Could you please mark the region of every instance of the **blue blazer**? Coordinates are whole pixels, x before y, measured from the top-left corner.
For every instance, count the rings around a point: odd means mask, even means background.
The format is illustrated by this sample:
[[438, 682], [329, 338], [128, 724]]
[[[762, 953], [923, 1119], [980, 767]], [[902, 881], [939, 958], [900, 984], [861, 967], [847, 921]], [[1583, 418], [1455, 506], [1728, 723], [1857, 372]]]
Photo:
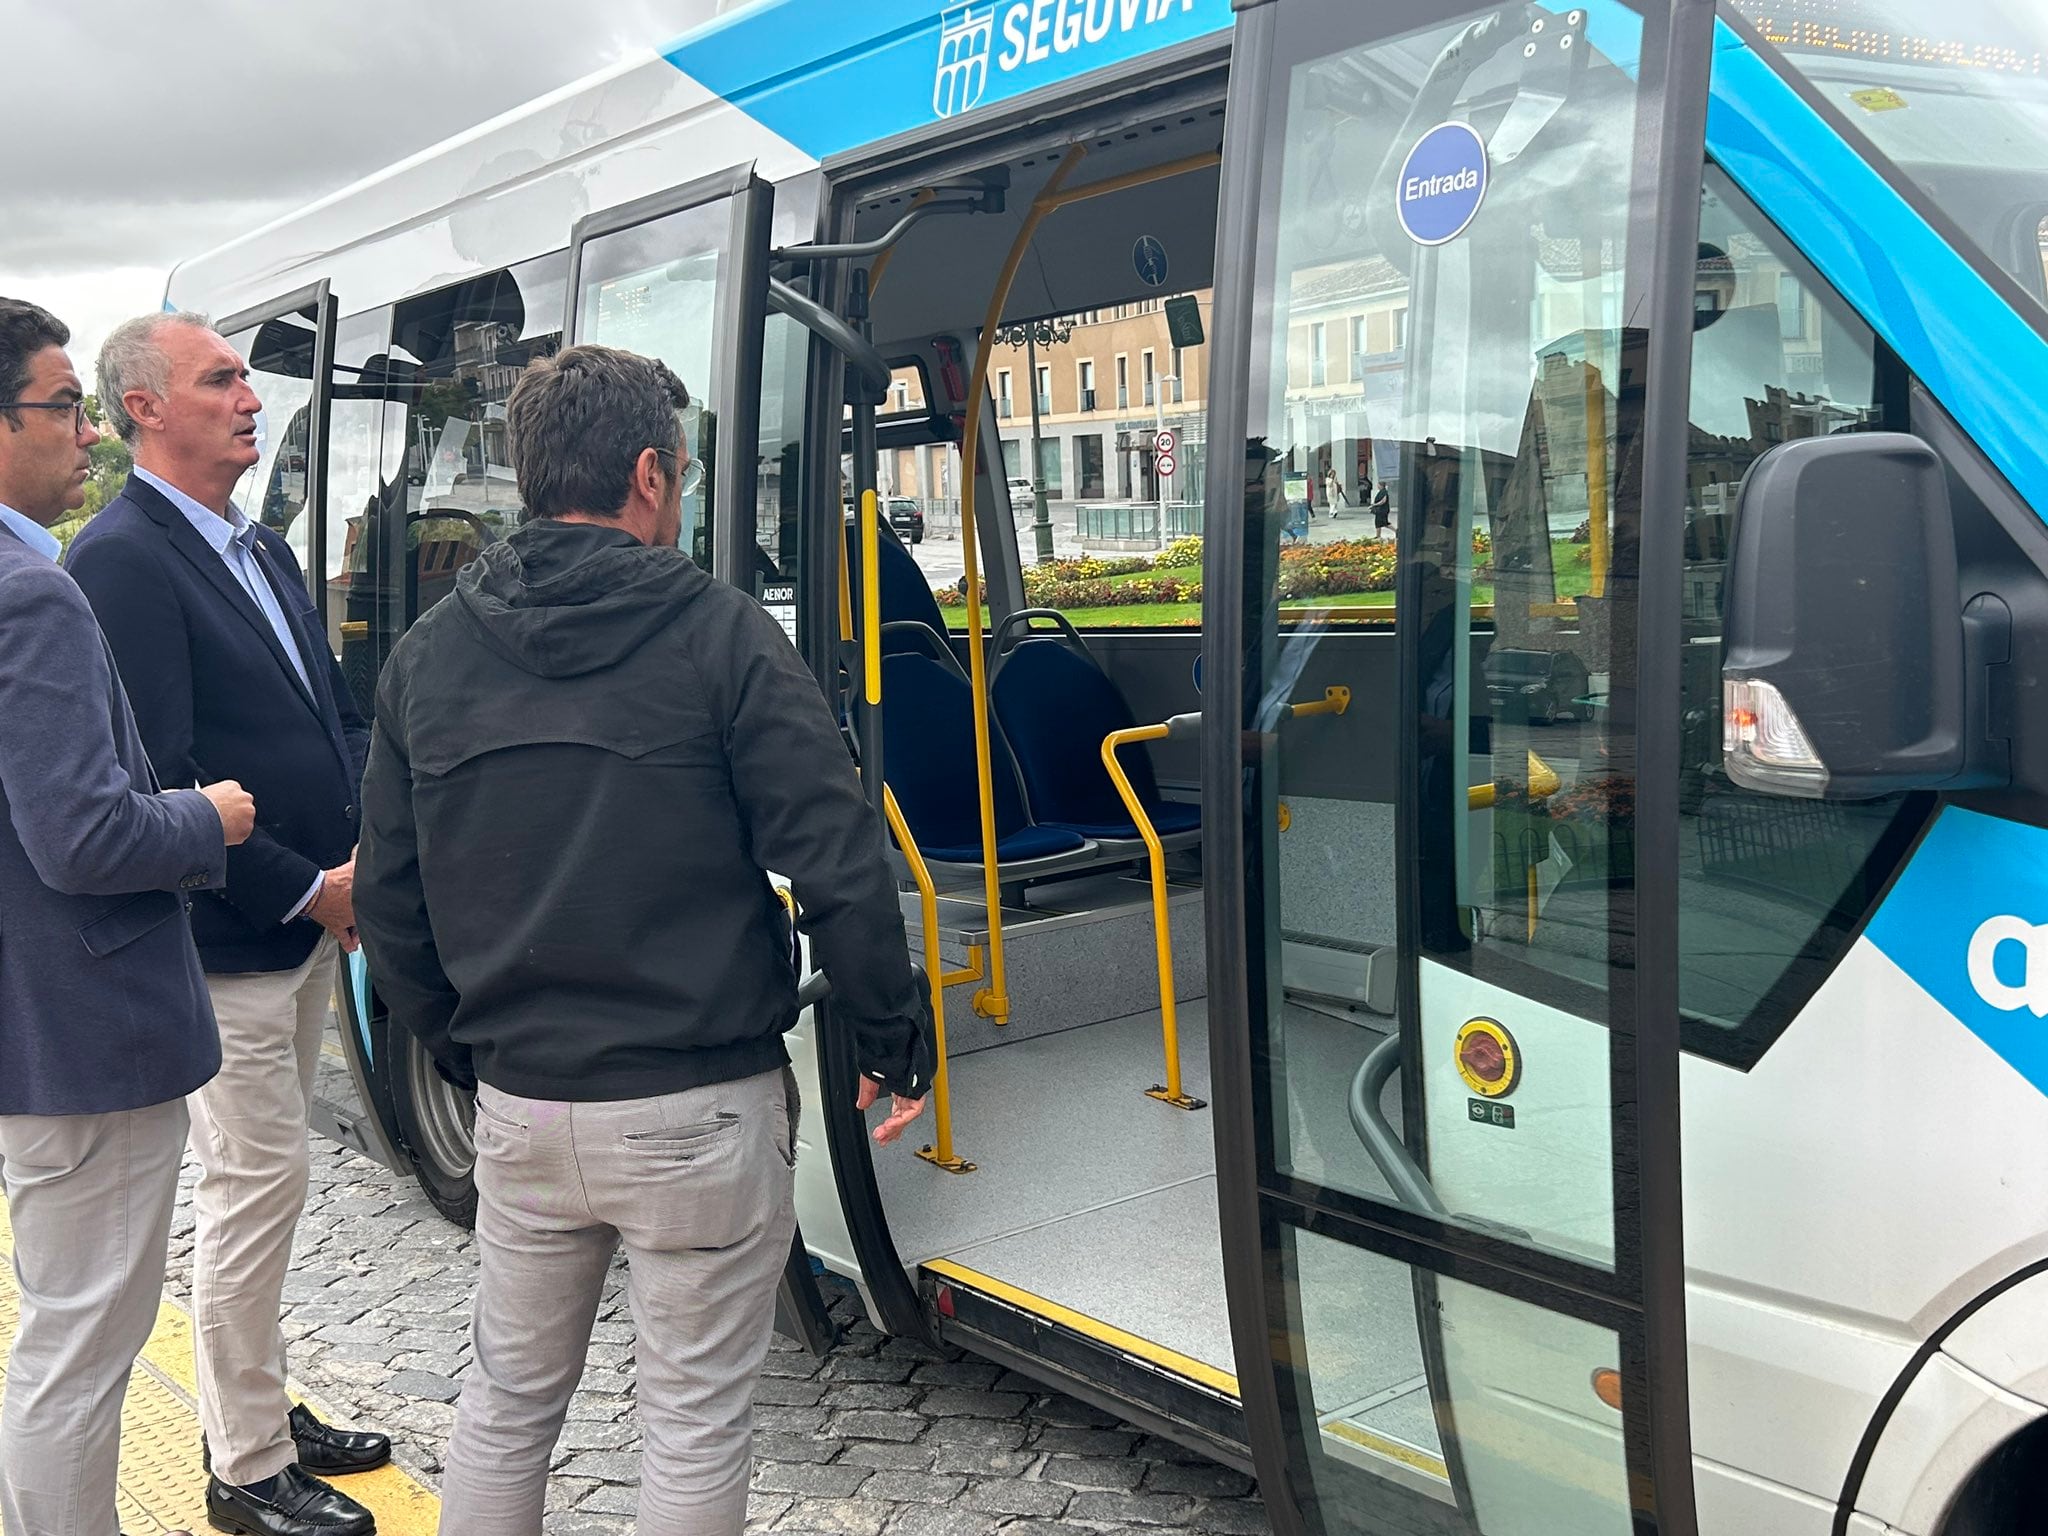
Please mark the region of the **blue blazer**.
[[311, 954], [321, 930], [307, 917], [283, 922], [321, 870], [347, 862], [358, 838], [358, 791], [369, 736], [327, 645], [294, 555], [281, 534], [258, 527], [257, 554], [287, 617], [312, 687], [303, 685], [264, 616], [222, 559], [170, 501], [146, 482], [134, 477], [74, 540], [65, 563], [95, 610], [115, 656], [151, 759], [163, 783], [179, 786], [236, 778], [255, 798], [258, 828], [247, 842], [228, 851], [226, 887], [195, 900], [192, 929], [208, 973], [269, 972], [295, 968]]
[[182, 1097], [210, 1079], [221, 1064], [216, 1027], [187, 920], [192, 893], [219, 886], [226, 875], [222, 826], [212, 806], [197, 792], [159, 794], [110, 654], [84, 597], [64, 571], [0, 527], [0, 1115], [67, 1115], [136, 1109]]

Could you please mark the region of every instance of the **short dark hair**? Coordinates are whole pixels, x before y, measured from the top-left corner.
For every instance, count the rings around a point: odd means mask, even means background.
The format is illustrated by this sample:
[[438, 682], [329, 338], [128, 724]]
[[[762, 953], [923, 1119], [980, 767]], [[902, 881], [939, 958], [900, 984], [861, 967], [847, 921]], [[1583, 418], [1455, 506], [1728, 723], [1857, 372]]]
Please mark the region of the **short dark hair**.
[[579, 345], [530, 364], [515, 386], [506, 405], [513, 461], [526, 518], [555, 518], [574, 511], [600, 517], [617, 516], [627, 502], [633, 468], [648, 447], [679, 456], [683, 440], [679, 413], [691, 399], [682, 381], [661, 361], [605, 346]]
[[21, 412], [5, 409], [6, 403], [20, 400], [28, 385], [31, 359], [50, 346], [66, 347], [71, 335], [68, 327], [45, 309], [27, 301], [0, 297], [0, 415], [15, 429], [22, 427]]

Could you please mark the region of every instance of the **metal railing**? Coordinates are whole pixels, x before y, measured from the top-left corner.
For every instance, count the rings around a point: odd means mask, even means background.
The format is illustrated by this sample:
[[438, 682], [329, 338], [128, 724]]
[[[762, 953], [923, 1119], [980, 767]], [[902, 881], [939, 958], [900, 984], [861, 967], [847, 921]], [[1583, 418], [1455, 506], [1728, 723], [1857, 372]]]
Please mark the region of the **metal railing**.
[[1091, 388], [1080, 390], [1080, 409], [1084, 412], [1094, 412], [1097, 408], [1097, 390]]
[[1085, 545], [1091, 541], [1124, 544], [1150, 543], [1154, 547], [1162, 547], [1169, 540], [1203, 534], [1203, 503], [1196, 501], [1169, 501], [1118, 500], [1114, 501], [1082, 501], [1076, 504], [1077, 534]]

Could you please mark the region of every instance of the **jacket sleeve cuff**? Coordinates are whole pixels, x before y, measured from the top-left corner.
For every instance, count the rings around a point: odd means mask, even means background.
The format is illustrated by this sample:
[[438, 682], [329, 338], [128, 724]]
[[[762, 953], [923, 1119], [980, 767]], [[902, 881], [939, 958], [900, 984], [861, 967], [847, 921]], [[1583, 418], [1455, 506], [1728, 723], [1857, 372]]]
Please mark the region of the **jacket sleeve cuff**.
[[929, 1092], [936, 1059], [928, 1016], [923, 1019], [900, 1017], [876, 1023], [860, 1031], [861, 1073], [894, 1095], [912, 1099], [923, 1099]]

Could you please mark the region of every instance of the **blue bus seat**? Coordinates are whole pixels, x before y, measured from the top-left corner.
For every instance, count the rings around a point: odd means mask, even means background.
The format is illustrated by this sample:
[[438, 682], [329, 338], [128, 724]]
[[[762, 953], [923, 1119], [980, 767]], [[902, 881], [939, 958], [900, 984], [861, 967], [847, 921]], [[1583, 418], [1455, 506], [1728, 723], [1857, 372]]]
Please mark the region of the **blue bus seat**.
[[[983, 864], [971, 686], [961, 674], [929, 656], [906, 650], [883, 657], [884, 776], [926, 863], [956, 875], [979, 874]], [[1022, 881], [1095, 861], [1094, 843], [1074, 830], [1033, 824], [1006, 752], [993, 750], [990, 758], [999, 868], [1005, 881]]]
[[[1087, 652], [1083, 642], [1062, 619], [1063, 637], [1026, 638], [998, 658], [990, 683], [993, 709], [1017, 764], [1032, 817], [1041, 825], [1065, 828], [1095, 841], [1132, 842], [1142, 837], [1099, 755], [1106, 736], [1137, 725], [1121, 692]], [[1156, 833], [1171, 846], [1188, 846], [1195, 841], [1201, 824], [1200, 806], [1164, 800], [1148, 753], [1142, 745], [1125, 748], [1118, 757]]]
[[[922, 569], [885, 522], [878, 538], [879, 599], [884, 626], [911, 623], [921, 624], [943, 638], [949, 633], [946, 618]], [[853, 602], [857, 616], [861, 601], [862, 567], [857, 522], [846, 526], [847, 563]], [[881, 646], [885, 654], [920, 648], [918, 640], [884, 628]]]

